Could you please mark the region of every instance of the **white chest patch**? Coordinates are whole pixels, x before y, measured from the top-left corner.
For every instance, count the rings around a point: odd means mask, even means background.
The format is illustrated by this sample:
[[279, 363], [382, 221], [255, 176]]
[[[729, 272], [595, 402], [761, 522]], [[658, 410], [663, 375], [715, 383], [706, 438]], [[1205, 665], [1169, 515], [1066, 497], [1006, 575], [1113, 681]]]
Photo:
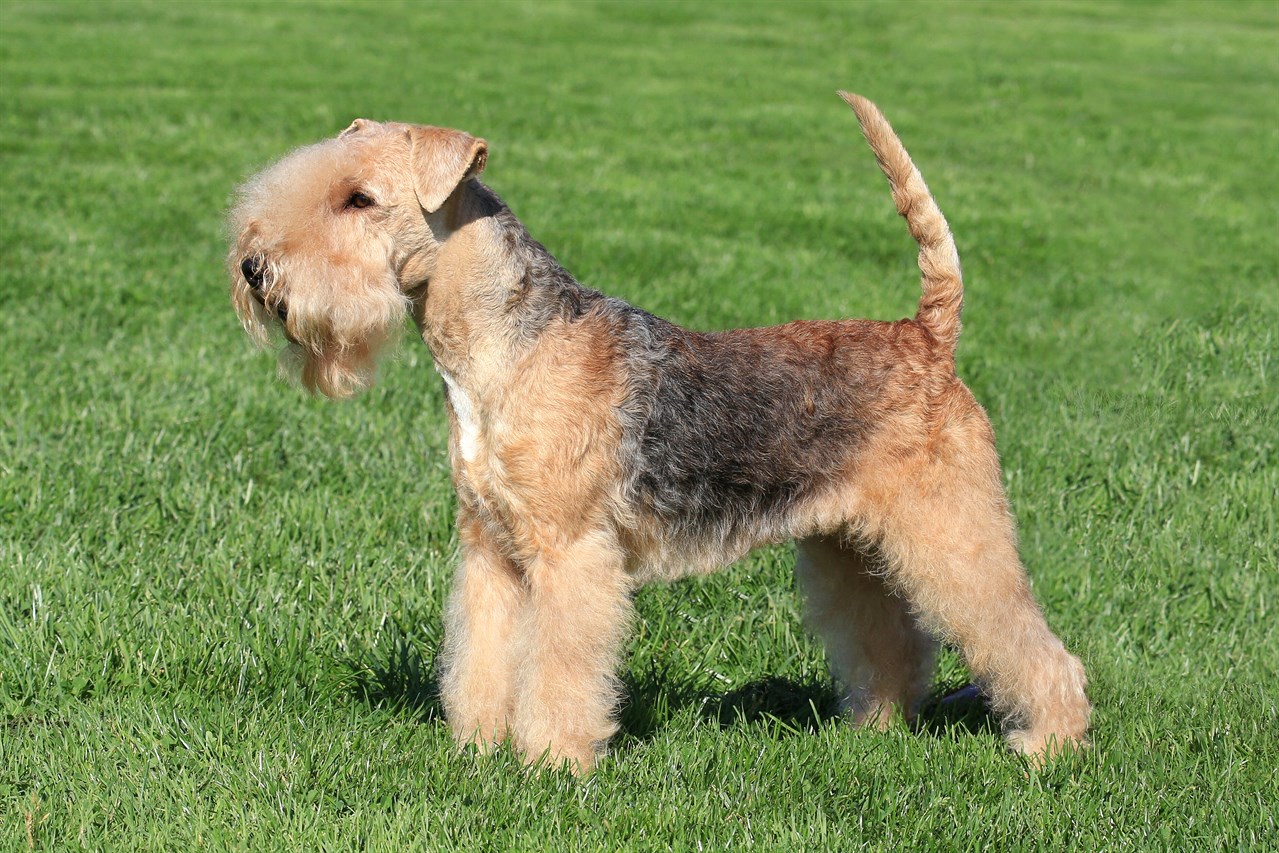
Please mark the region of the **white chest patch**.
[[480, 436], [478, 419], [470, 397], [466, 393], [448, 372], [436, 365], [436, 369], [446, 383], [450, 403], [454, 411], [460, 432], [459, 445], [463, 459], [467, 462], [474, 462], [478, 454]]

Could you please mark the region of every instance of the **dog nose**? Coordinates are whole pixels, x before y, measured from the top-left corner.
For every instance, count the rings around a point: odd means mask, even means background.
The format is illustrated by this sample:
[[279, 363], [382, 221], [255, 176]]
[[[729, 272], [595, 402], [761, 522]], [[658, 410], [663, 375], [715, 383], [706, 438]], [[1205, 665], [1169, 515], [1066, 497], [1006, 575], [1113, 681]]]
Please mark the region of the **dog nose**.
[[240, 268], [243, 276], [245, 280], [253, 290], [257, 291], [261, 289], [263, 284], [263, 266], [259, 258], [252, 256], [243, 259]]

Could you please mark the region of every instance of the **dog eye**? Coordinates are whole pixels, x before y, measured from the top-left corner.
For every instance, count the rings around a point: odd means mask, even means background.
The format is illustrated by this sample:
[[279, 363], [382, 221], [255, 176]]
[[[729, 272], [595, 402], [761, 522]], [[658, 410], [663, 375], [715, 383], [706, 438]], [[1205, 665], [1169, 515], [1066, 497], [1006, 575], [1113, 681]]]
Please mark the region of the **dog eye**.
[[375, 203], [373, 199], [367, 195], [358, 191], [354, 191], [348, 198], [345, 204], [345, 208], [363, 209], [373, 206]]

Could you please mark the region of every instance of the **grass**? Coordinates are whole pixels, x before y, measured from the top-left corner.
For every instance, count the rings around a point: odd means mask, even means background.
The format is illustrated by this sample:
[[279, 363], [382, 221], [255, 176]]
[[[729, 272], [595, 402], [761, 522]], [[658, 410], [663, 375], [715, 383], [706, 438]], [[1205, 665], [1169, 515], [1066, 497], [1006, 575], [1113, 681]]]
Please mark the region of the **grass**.
[[[3, 3], [0, 13], [0, 535], [0, 849], [1059, 849], [1259, 849], [1274, 845], [1279, 747], [1277, 364], [1279, 315], [1279, 12], [1273, 3], [1178, 3], [323, 5]], [[1041, 773], [1026, 773], [979, 706], [931, 711], [919, 732], [858, 733], [837, 720], [821, 651], [801, 630], [788, 548], [767, 549], [712, 578], [642, 591], [621, 736], [589, 782], [522, 771], [513, 756], [454, 755], [434, 692], [433, 663], [455, 547], [441, 393], [424, 348], [407, 346], [374, 391], [346, 406], [309, 399], [282, 386], [236, 327], [221, 274], [222, 216], [236, 181], [290, 147], [334, 133], [359, 114], [464, 127], [491, 141], [488, 181], [581, 280], [691, 326], [723, 329], [799, 317], [904, 316], [918, 298], [912, 244], [848, 112], [833, 95], [841, 86], [873, 96], [897, 127], [952, 221], [965, 262], [969, 300], [958, 368], [994, 418], [1028, 566], [1051, 623], [1087, 663], [1096, 710], [1092, 750]], [[937, 676], [939, 693], [965, 683], [962, 665], [948, 653]]]

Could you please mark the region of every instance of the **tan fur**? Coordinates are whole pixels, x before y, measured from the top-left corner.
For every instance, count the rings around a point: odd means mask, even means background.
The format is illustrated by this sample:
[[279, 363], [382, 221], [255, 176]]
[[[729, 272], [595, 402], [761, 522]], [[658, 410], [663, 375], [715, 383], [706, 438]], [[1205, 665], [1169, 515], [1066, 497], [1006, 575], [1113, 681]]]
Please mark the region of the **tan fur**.
[[921, 175], [883, 115], [872, 102], [855, 94], [840, 92], [840, 96], [854, 109], [865, 137], [890, 183], [894, 201], [900, 214], [907, 219], [910, 232], [920, 246], [918, 263], [923, 273], [923, 293], [916, 320], [934, 334], [945, 349], [953, 354], [960, 332], [959, 317], [963, 300], [962, 277], [958, 255], [950, 229]]
[[856, 724], [884, 729], [896, 711], [913, 720], [931, 680], [937, 642], [921, 628], [906, 599], [892, 589], [883, 576], [887, 568], [873, 550], [831, 537], [818, 537], [800, 542], [796, 573], [806, 601], [808, 623], [824, 641], [834, 674], [845, 690], [841, 702]]
[[[233, 301], [247, 329], [261, 342], [278, 326], [289, 342], [285, 357], [308, 388], [340, 398], [372, 383], [377, 353], [393, 339], [404, 314], [412, 316], [446, 384], [462, 557], [446, 614], [440, 690], [457, 742], [486, 748], [508, 739], [527, 757], [588, 772], [616, 727], [617, 671], [633, 614], [629, 597], [643, 583], [714, 570], [763, 543], [800, 539], [799, 575], [812, 627], [824, 640], [854, 722], [882, 728], [894, 713], [913, 714], [927, 687], [938, 638], [957, 646], [1009, 725], [1010, 745], [1038, 757], [1083, 741], [1089, 714], [1082, 668], [1047, 627], [1021, 566], [989, 420], [953, 371], [963, 284], [949, 227], [906, 152], [877, 108], [847, 94], [919, 247], [924, 292], [914, 321], [805, 323], [681, 339], [651, 359], [635, 349], [661, 331], [653, 320], [637, 338], [634, 316], [615, 303], [573, 308], [584, 292], [563, 284], [564, 306], [551, 302], [534, 330], [516, 308], [562, 284], [557, 271], [477, 177], [487, 162], [487, 144], [461, 131], [357, 120], [336, 140], [298, 151], [247, 184], [231, 217]], [[651, 421], [664, 383], [697, 390], [719, 381], [733, 394], [753, 395], [763, 353], [778, 353], [777, 365], [823, 365], [820, 384], [806, 386], [812, 371], [771, 377], [803, 421], [834, 405], [846, 415], [830, 422], [850, 435], [849, 444], [812, 460], [823, 472], [810, 488], [741, 524], [732, 514], [682, 532], [637, 487], [640, 456], [673, 450], [635, 431]], [[798, 440], [777, 442], [768, 466], [804, 456]], [[692, 373], [661, 375], [680, 358], [709, 360]], [[744, 353], [755, 361], [726, 372], [724, 352]], [[745, 411], [772, 418], [767, 399]], [[780, 471], [780, 482], [812, 472]]]

